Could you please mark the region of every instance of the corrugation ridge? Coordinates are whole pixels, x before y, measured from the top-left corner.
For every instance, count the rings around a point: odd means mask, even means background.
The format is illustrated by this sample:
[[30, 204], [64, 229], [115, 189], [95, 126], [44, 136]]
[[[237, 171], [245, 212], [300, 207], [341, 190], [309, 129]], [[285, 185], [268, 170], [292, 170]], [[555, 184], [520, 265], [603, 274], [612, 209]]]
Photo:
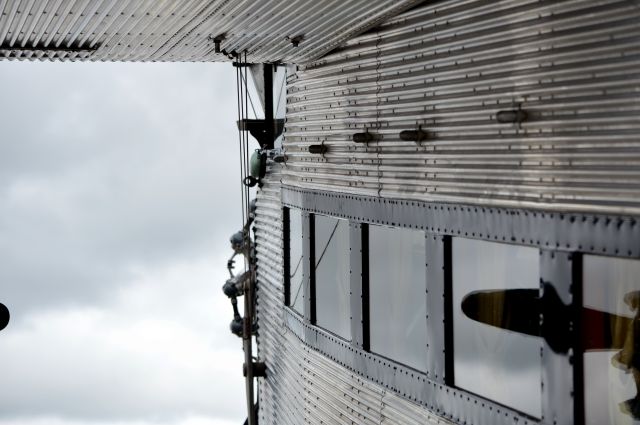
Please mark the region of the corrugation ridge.
[[[222, 46], [228, 50], [247, 51], [251, 62], [299, 62], [317, 58], [354, 35], [415, 4], [418, 0], [383, 0], [375, 2], [360, 0], [350, 6], [337, 8], [334, 1], [297, 0], [290, 2], [279, 2], [243, 0], [207, 1], [197, 0], [173, 1], [95, 0], [64, 0], [50, 1], [29, 0], [8, 2], [4, 0], [0, 5], [0, 45], [18, 48], [2, 51], [4, 58], [17, 59], [102, 60], [189, 61], [229, 61], [225, 55], [215, 53], [211, 38], [225, 32], [228, 36]], [[27, 47], [30, 42], [37, 46], [98, 48], [96, 51], [20, 50], [19, 47]], [[306, 36], [298, 48], [293, 46], [289, 39], [298, 35]], [[252, 15], [246, 15], [246, 10], [256, 10]]]
[[[394, 23], [363, 35], [335, 54], [300, 69], [295, 78], [288, 79], [287, 116], [284, 145], [289, 159], [282, 181], [295, 186], [415, 199], [446, 199], [476, 203], [584, 211], [640, 213], [640, 175], [634, 172], [640, 158], [639, 75], [635, 70], [640, 63], [638, 7], [629, 1], [573, 2], [501, 2], [499, 8], [490, 8], [487, 2], [466, 3], [465, 7], [483, 14], [464, 13], [449, 0], [422, 7], [395, 18]], [[518, 126], [495, 123], [496, 112], [519, 105], [529, 113], [531, 119]], [[398, 135], [402, 130], [416, 128], [419, 123], [431, 134], [429, 140], [416, 145], [400, 141]], [[363, 147], [350, 141], [354, 132], [373, 131], [380, 140]], [[324, 143], [330, 150], [322, 156], [308, 155], [308, 145]], [[511, 50], [499, 53], [507, 45]]]

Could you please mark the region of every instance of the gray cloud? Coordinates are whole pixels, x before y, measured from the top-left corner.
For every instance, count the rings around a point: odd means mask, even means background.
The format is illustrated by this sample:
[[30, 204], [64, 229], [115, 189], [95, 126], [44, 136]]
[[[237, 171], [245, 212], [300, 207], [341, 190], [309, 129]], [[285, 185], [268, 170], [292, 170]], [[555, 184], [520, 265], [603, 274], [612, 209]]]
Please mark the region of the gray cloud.
[[240, 227], [237, 135], [235, 127], [235, 73], [229, 64], [126, 64], [30, 63], [0, 62], [0, 81], [4, 81], [0, 107], [0, 120], [3, 130], [0, 142], [0, 300], [10, 308], [13, 322], [0, 335], [0, 425], [158, 424], [215, 425], [241, 421], [244, 417], [240, 342], [227, 331], [232, 310], [219, 291], [225, 277], [229, 235]]
[[7, 328], [1, 339], [3, 389], [0, 404], [0, 417], [57, 415], [76, 420], [153, 420], [172, 424], [191, 414], [227, 419], [240, 419], [243, 407], [242, 354], [239, 341], [228, 332], [229, 311], [228, 302], [219, 296], [218, 281], [224, 278], [224, 270], [212, 265], [214, 259], [202, 259], [155, 270], [138, 270], [135, 279], [114, 294], [114, 301], [103, 307], [83, 307], [53, 310], [31, 315], [21, 325]]
[[67, 301], [85, 303], [109, 284], [125, 279], [130, 265], [163, 263], [169, 259], [186, 258], [206, 248], [226, 249], [228, 235], [239, 225], [238, 200], [237, 134], [235, 130], [235, 76], [229, 65], [183, 64], [180, 69], [171, 64], [130, 64], [6, 63], [1, 66], [2, 80], [11, 82], [0, 106], [3, 128], [3, 140], [0, 147], [0, 256], [5, 264], [0, 269], [0, 281], [17, 308]]

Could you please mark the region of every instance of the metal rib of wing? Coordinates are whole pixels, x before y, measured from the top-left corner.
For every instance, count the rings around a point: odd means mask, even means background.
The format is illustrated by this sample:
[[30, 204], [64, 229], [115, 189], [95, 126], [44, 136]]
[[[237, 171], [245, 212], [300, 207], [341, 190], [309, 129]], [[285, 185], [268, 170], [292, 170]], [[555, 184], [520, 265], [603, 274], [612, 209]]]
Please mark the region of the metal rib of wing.
[[[213, 37], [223, 34], [227, 35], [221, 46], [226, 52], [247, 52], [247, 59], [252, 62], [305, 62], [319, 57], [355, 35], [396, 14], [420, 2], [419, 0], [354, 0], [347, 2], [336, 0], [297, 0], [276, 2], [267, 0], [180, 0], [6, 0], [0, 2], [0, 59], [46, 59], [112, 61], [225, 61], [228, 57], [214, 51]], [[302, 35], [302, 40], [297, 47], [292, 44], [291, 39]]]
[[[289, 79], [285, 141], [288, 158], [284, 184], [394, 198], [416, 199], [597, 212], [640, 213], [640, 10], [634, 1], [515, 1], [496, 2], [484, 1], [447, 1], [428, 4], [389, 20], [374, 31], [355, 38], [330, 55], [300, 68], [296, 77]], [[497, 111], [519, 107], [527, 111], [529, 119], [519, 125], [495, 122]], [[430, 137], [420, 143], [400, 141], [399, 132], [417, 129], [420, 124]], [[352, 134], [366, 131], [375, 133], [379, 139], [365, 145], [351, 142]], [[308, 154], [308, 145], [322, 143], [329, 148], [324, 156]]]

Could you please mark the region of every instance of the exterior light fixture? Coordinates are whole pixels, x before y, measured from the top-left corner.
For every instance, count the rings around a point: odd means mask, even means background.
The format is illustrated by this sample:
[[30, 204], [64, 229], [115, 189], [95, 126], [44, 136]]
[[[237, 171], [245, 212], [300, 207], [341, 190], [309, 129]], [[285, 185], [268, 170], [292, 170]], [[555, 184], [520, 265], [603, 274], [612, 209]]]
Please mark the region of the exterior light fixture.
[[519, 124], [527, 120], [528, 116], [527, 112], [521, 109], [521, 105], [518, 105], [518, 109], [508, 110], [504, 110], [500, 111], [496, 114], [496, 118], [497, 122], [502, 123], [514, 123]]
[[374, 140], [375, 140], [375, 136], [367, 130], [365, 128], [365, 132], [361, 133], [357, 133], [353, 134], [352, 139], [355, 143], [368, 143]]
[[426, 131], [422, 130], [421, 125], [419, 125], [417, 130], [405, 130], [400, 132], [399, 136], [401, 140], [406, 141], [410, 141], [418, 143], [422, 141], [427, 139], [429, 135]]
[[323, 143], [318, 145], [310, 145], [308, 148], [309, 153], [316, 154], [325, 154], [328, 150], [327, 145], [326, 147]]

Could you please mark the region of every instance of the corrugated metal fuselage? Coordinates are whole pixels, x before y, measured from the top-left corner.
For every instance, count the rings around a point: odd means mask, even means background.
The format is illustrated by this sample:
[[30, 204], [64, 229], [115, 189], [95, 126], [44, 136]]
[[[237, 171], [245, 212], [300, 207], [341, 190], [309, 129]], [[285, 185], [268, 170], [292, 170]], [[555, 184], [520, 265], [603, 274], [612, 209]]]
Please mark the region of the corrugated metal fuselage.
[[[258, 248], [259, 357], [268, 364], [269, 376], [260, 384], [260, 419], [262, 423], [581, 423], [580, 413], [574, 415], [573, 387], [578, 381], [570, 381], [566, 394], [566, 409], [544, 403], [542, 419], [516, 413], [512, 410], [447, 386], [434, 368], [424, 376], [424, 386], [415, 390], [399, 385], [401, 366], [391, 364], [391, 373], [362, 372], [379, 366], [340, 357], [339, 341], [323, 347], [319, 340], [324, 332], [304, 317], [298, 323], [287, 308], [284, 309], [284, 255], [282, 207], [298, 208], [311, 214], [335, 215], [352, 222], [415, 226], [443, 239], [466, 234], [463, 214], [450, 228], [436, 226], [431, 208], [464, 208], [469, 218], [481, 207], [484, 223], [506, 223], [498, 214], [549, 219], [549, 225], [531, 224], [529, 228], [472, 234], [469, 228], [467, 237], [519, 243], [541, 249], [542, 263], [549, 271], [557, 266], [559, 256], [570, 261], [575, 251], [639, 258], [636, 219], [640, 213], [640, 7], [637, 1], [432, 1], [383, 22], [380, 26], [346, 42], [327, 56], [301, 65], [287, 80], [287, 118], [283, 140], [288, 161], [283, 165], [271, 164], [264, 188], [259, 193], [256, 241]], [[362, 208], [359, 216], [352, 202], [367, 202], [368, 197], [424, 209], [423, 213], [405, 218], [375, 216], [367, 211], [398, 211], [377, 204]], [[500, 122], [498, 113], [524, 111], [527, 117], [520, 122]], [[424, 140], [402, 141], [401, 131], [424, 131]], [[541, 386], [555, 367], [568, 359], [558, 354], [556, 366], [544, 365]], [[344, 356], [360, 356], [367, 353], [354, 341]], [[324, 154], [310, 153], [310, 145], [323, 145]], [[363, 144], [354, 141], [354, 134], [369, 134]], [[567, 293], [564, 302], [577, 303], [575, 294]], [[586, 235], [596, 235], [592, 245]], [[298, 200], [288, 200], [286, 192]]]

